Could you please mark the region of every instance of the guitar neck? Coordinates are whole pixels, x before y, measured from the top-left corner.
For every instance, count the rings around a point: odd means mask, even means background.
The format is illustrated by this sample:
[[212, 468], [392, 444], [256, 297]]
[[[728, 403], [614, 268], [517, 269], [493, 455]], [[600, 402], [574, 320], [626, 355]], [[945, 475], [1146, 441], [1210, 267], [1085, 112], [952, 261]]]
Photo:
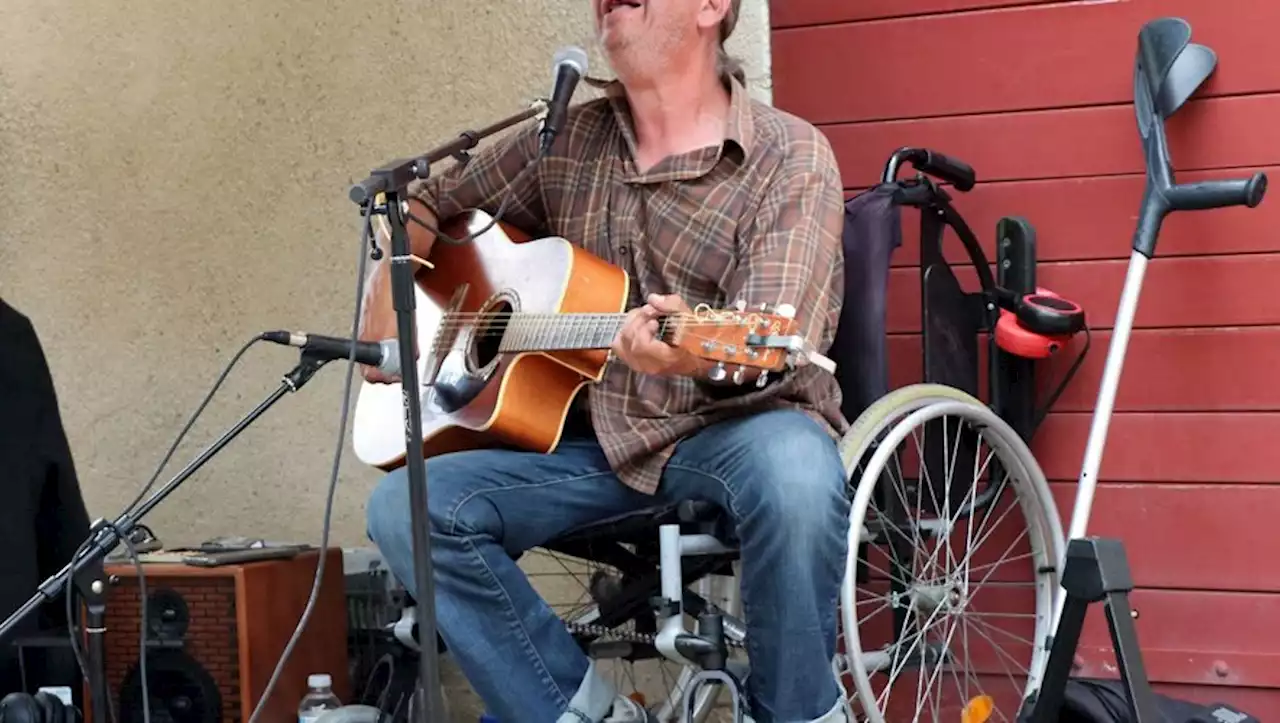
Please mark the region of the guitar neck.
[[[574, 350], [596, 350], [609, 348], [625, 323], [626, 314], [549, 314], [516, 313], [491, 319], [482, 328], [482, 333], [503, 334], [499, 352], [569, 351]], [[678, 322], [675, 317], [662, 317], [659, 321], [659, 338], [669, 339]]]

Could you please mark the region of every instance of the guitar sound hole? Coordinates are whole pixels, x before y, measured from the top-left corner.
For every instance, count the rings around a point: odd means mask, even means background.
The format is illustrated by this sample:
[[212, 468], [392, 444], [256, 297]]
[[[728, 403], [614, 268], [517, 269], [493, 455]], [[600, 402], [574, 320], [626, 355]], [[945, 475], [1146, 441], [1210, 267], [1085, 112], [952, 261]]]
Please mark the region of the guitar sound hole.
[[499, 300], [483, 312], [484, 316], [477, 325], [471, 348], [471, 357], [472, 369], [478, 371], [486, 369], [497, 359], [500, 353], [500, 347], [513, 311], [512, 305], [507, 300]]

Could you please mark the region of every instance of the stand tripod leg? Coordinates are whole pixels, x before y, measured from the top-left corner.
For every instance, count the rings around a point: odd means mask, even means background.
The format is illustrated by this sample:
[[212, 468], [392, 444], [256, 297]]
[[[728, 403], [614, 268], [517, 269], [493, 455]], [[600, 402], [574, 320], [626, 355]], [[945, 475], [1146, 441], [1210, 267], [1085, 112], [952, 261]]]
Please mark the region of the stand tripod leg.
[[1055, 723], [1064, 701], [1065, 691], [1090, 601], [1068, 595], [1064, 605], [1043, 677], [1029, 717], [1022, 718], [1021, 723]]
[[1122, 682], [1126, 691], [1131, 723], [1155, 723], [1161, 719], [1157, 717], [1155, 702], [1142, 660], [1128, 597], [1134, 587], [1123, 545], [1119, 540], [1099, 538], [1070, 539], [1067, 550], [1062, 581], [1065, 597], [1045, 674], [1034, 700], [1028, 700], [1033, 706], [1029, 715], [1019, 716], [1021, 723], [1053, 723], [1057, 721], [1088, 608], [1091, 603], [1103, 602]]
[[1155, 723], [1161, 720], [1157, 715], [1153, 694], [1139, 647], [1130, 604], [1126, 592], [1107, 593], [1104, 604], [1117, 664], [1127, 695], [1130, 719], [1136, 723]]

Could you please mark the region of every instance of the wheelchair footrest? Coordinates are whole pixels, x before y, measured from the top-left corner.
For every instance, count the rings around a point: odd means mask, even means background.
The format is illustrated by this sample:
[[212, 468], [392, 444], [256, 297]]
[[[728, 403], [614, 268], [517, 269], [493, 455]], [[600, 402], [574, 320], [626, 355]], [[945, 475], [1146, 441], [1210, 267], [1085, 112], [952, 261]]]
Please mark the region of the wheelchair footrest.
[[705, 685], [721, 685], [728, 689], [732, 703], [732, 716], [730, 720], [736, 723], [744, 723], [744, 712], [742, 702], [744, 695], [741, 682], [737, 677], [725, 670], [704, 670], [693, 676], [686, 690], [684, 712], [682, 721], [689, 721], [693, 720], [699, 690]]

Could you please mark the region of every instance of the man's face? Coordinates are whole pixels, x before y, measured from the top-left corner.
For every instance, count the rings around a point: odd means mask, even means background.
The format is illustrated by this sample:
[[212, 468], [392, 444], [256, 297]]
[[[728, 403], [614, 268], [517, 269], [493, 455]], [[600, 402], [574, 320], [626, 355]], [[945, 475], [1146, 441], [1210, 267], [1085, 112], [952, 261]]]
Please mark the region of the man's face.
[[700, 12], [705, 4], [703, 0], [592, 0], [595, 11], [597, 33], [604, 49], [616, 69], [619, 64], [629, 65], [658, 57], [687, 42], [697, 33]]

